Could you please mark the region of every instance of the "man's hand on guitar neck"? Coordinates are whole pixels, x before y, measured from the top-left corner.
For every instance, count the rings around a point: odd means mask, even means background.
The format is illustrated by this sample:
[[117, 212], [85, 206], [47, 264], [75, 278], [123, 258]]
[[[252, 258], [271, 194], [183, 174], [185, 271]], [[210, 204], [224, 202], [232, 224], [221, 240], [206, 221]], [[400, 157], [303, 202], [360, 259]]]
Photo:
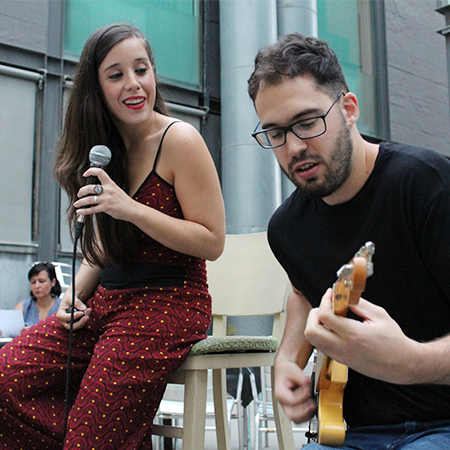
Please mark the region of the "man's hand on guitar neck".
[[328, 289], [322, 299], [320, 306], [311, 310], [309, 314], [305, 330], [305, 336], [312, 345], [331, 358], [367, 376], [397, 384], [408, 384], [416, 382], [411, 377], [411, 367], [417, 360], [417, 355], [421, 353], [419, 343], [407, 337], [402, 331], [398, 325], [387, 313], [384, 308], [375, 305], [361, 298], [358, 305], [349, 307], [353, 312], [362, 318], [362, 322], [349, 318], [335, 315], [332, 310], [332, 290]]

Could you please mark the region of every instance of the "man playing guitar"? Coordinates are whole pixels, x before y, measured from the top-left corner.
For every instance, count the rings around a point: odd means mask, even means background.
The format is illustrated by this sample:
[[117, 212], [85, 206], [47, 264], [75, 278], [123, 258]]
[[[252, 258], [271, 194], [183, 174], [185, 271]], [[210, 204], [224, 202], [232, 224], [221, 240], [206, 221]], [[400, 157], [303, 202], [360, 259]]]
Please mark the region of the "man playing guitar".
[[[331, 443], [339, 448], [373, 450], [390, 448], [434, 450], [450, 448], [450, 232], [450, 160], [432, 151], [388, 142], [373, 144], [363, 138], [357, 128], [359, 109], [357, 97], [350, 92], [335, 54], [324, 41], [294, 33], [283, 37], [275, 44], [260, 50], [255, 61], [255, 69], [249, 80], [248, 90], [260, 120], [253, 135], [262, 147], [272, 149], [283, 171], [297, 188], [271, 218], [267, 234], [272, 250], [290, 277], [293, 291], [288, 301], [285, 333], [275, 363], [276, 395], [288, 416], [296, 423], [304, 422], [316, 414], [316, 401], [311, 396], [311, 378], [302, 372], [314, 348], [349, 368], [343, 403], [344, 418], [348, 427], [344, 443]], [[336, 279], [336, 271], [351, 260], [360, 247], [368, 241], [375, 242], [374, 273], [367, 281], [363, 296], [356, 305], [350, 305], [347, 316], [334, 314], [331, 287]], [[328, 448], [318, 443], [310, 443], [308, 449]]]

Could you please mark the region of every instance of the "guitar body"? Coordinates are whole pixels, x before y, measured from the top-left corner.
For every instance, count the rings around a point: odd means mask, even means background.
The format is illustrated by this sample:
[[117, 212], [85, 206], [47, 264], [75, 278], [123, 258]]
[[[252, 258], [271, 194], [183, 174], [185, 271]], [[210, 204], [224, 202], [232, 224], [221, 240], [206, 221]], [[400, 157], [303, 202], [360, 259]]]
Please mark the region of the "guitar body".
[[327, 358], [324, 364], [327, 364], [327, 375], [322, 382], [319, 381], [318, 390], [319, 388], [318, 399], [318, 440], [319, 444], [328, 445], [344, 445], [346, 427], [343, 417], [343, 401], [344, 391], [347, 381], [348, 370], [347, 366]]
[[[310, 423], [309, 439], [324, 445], [333, 446], [344, 445], [346, 426], [343, 416], [343, 405], [344, 391], [348, 377], [348, 367], [333, 360], [321, 352], [317, 352], [314, 373], [314, 393], [317, 398], [318, 411], [313, 430]], [[337, 272], [338, 278], [333, 287], [333, 313], [342, 316], [346, 316], [349, 306], [357, 304], [361, 295], [365, 288], [366, 278], [373, 273], [372, 256], [374, 252], [374, 244], [368, 241], [358, 252], [352, 260]]]

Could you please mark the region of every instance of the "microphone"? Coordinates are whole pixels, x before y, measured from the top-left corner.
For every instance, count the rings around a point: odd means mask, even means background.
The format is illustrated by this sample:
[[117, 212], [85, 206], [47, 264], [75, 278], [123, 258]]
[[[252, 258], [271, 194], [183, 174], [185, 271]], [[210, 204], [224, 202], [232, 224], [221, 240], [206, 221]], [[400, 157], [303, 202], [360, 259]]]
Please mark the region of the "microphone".
[[[111, 152], [109, 148], [103, 145], [97, 145], [92, 147], [89, 154], [90, 167], [95, 167], [104, 169], [109, 163], [111, 159]], [[80, 215], [77, 220], [75, 231], [75, 242], [80, 237], [85, 221], [85, 215]], [[100, 184], [98, 177], [94, 176], [89, 176], [87, 179], [86, 184]], [[89, 206], [85, 206], [84, 208], [91, 207]]]

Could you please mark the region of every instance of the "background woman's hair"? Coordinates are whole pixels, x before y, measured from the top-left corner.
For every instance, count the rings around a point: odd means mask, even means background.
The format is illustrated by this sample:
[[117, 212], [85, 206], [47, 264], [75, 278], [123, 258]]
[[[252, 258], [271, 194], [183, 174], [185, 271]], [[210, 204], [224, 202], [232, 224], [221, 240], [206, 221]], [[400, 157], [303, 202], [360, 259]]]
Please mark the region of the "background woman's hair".
[[[86, 42], [74, 77], [62, 135], [56, 147], [57, 153], [55, 161], [54, 173], [61, 186], [68, 194], [70, 203], [67, 212], [73, 238], [77, 216], [73, 204], [77, 199], [77, 192], [86, 182], [82, 174], [89, 168], [89, 151], [93, 146], [101, 144], [109, 147], [112, 153], [112, 160], [105, 169], [114, 182], [127, 193], [129, 188], [128, 169], [128, 157], [123, 140], [106, 106], [98, 78], [98, 68], [110, 50], [117, 44], [128, 38], [135, 37], [142, 40], [155, 74], [156, 84], [156, 93], [154, 110], [164, 115], [169, 115], [158, 85], [153, 53], [147, 41], [141, 31], [126, 24], [112, 24], [104, 27], [92, 34]], [[130, 258], [136, 250], [136, 227], [127, 222], [114, 219], [106, 213], [100, 213], [93, 216], [85, 216], [85, 225], [80, 241], [82, 251], [88, 262], [104, 267], [117, 261]]]
[[[55, 284], [51, 290], [51, 296], [59, 297], [62, 291], [60, 283], [56, 275], [55, 267], [52, 263], [48, 262], [36, 262], [32, 267], [28, 273], [28, 278], [30, 282], [32, 280], [30, 279], [38, 274], [42, 271], [46, 271], [50, 279], [50, 281], [55, 280]], [[35, 299], [34, 295], [30, 290], [30, 294], [33, 299]]]

